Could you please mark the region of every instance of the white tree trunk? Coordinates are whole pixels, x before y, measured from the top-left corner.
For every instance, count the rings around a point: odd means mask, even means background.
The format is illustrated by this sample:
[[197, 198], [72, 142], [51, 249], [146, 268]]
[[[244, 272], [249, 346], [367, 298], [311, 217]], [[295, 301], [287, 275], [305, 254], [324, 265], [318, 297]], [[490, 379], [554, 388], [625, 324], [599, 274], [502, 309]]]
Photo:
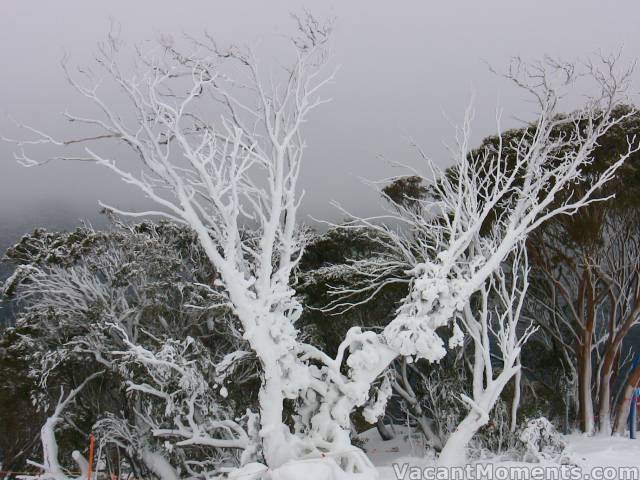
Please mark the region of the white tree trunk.
[[[78, 387], [72, 390], [66, 398], [62, 392], [54, 411], [41, 428], [41, 439], [43, 454], [43, 464], [41, 465], [31, 461], [27, 461], [27, 463], [43, 468], [44, 472], [40, 478], [44, 479], [61, 480], [69, 480], [69, 477], [64, 472], [59, 462], [58, 456], [59, 451], [55, 433], [56, 426], [62, 421], [62, 414], [65, 408], [74, 400], [76, 396], [85, 386], [89, 382], [103, 373], [101, 372], [95, 372], [84, 380]], [[86, 466], [86, 461], [80, 454], [72, 456], [81, 470]]]
[[611, 402], [610, 381], [610, 375], [608, 375], [601, 384], [600, 389], [600, 394], [601, 398], [599, 407], [599, 434], [608, 436], [612, 433], [611, 414], [611, 410], [610, 406]]
[[[521, 385], [522, 371], [523, 370], [519, 369], [515, 376], [514, 383], [514, 395], [511, 408], [511, 419], [510, 430], [513, 434], [516, 430], [517, 426], [517, 414], [519, 407], [521, 395]], [[520, 365], [520, 359], [518, 359], [518, 365]]]
[[284, 398], [279, 375], [274, 374], [273, 368], [265, 368], [264, 376], [259, 394], [260, 416], [261, 429], [260, 434], [263, 445], [263, 452], [265, 459], [267, 465], [272, 468], [278, 467], [296, 455], [288, 441], [289, 431], [283, 421], [283, 408]]
[[580, 359], [579, 378], [579, 393], [580, 414], [581, 416], [580, 421], [583, 432], [589, 435], [593, 434], [595, 429], [594, 412], [593, 400], [591, 395], [592, 377], [592, 362], [590, 353], [585, 355]]
[[488, 416], [484, 417], [475, 411], [471, 411], [448, 438], [438, 458], [438, 465], [449, 467], [465, 465], [467, 457], [466, 454], [466, 449], [469, 443], [478, 430], [488, 422]]
[[168, 461], [160, 454], [145, 448], [142, 453], [142, 459], [147, 468], [157, 476], [161, 480], [179, 480], [178, 474]]
[[55, 435], [55, 430], [56, 426], [61, 420], [57, 412], [47, 419], [41, 430], [41, 440], [43, 453], [45, 476], [59, 480], [67, 480], [68, 478], [63, 472], [58, 460], [58, 447]]

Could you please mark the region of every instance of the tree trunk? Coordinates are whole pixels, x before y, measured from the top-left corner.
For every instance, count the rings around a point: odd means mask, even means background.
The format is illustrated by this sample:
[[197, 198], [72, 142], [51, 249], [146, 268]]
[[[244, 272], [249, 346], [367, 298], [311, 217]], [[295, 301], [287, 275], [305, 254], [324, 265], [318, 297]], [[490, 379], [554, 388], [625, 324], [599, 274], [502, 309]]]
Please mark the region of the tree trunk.
[[438, 465], [446, 467], [461, 466], [466, 463], [466, 450], [467, 446], [477, 431], [488, 422], [488, 417], [484, 417], [475, 411], [470, 411], [462, 422], [458, 426], [454, 432], [449, 436], [438, 458]]
[[619, 403], [616, 410], [616, 418], [614, 428], [614, 432], [620, 435], [624, 435], [627, 426], [627, 422], [630, 406], [630, 402], [632, 398], [635, 388], [637, 388], [640, 381], [640, 365], [630, 372], [627, 383], [625, 387], [623, 398]]
[[592, 434], [595, 428], [594, 419], [594, 411], [593, 400], [591, 395], [592, 379], [591, 337], [588, 333], [583, 339], [583, 343], [580, 347], [578, 358], [578, 391], [580, 422], [580, 427], [583, 433]]
[[489, 414], [495, 405], [505, 386], [519, 370], [519, 367], [512, 367], [503, 371], [495, 380], [490, 383], [478, 397], [473, 399], [475, 403], [472, 409], [458, 426], [454, 432], [448, 437], [438, 458], [438, 464], [447, 467], [464, 465], [466, 461], [466, 449], [469, 443], [478, 430], [489, 422]]
[[618, 360], [622, 343], [631, 329], [636, 324], [636, 320], [640, 312], [640, 299], [636, 298], [633, 310], [626, 317], [615, 333], [613, 317], [610, 323], [609, 330], [610, 340], [603, 361], [600, 380], [599, 413], [599, 429], [602, 434], [611, 434], [611, 385], [615, 383], [613, 369]]
[[604, 369], [608, 367], [604, 364], [601, 379], [599, 402], [599, 416], [598, 420], [599, 426], [599, 433], [602, 435], [610, 435], [611, 433], [611, 389], [611, 368], [606, 373]]
[[[511, 434], [515, 432], [517, 428], [517, 413], [520, 405], [521, 389], [522, 371], [523, 370], [519, 369], [514, 378], [514, 392], [513, 399], [511, 407], [510, 430]], [[517, 365], [520, 365], [520, 355], [518, 357]]]
[[382, 440], [384, 441], [388, 441], [394, 439], [395, 437], [394, 433], [385, 425], [384, 420], [384, 416], [379, 418], [376, 424], [376, 427], [379, 433]]
[[274, 368], [265, 369], [264, 375], [259, 393], [260, 417], [260, 423], [261, 427], [260, 434], [263, 446], [263, 454], [267, 465], [271, 468], [276, 468], [296, 456], [288, 442], [289, 430], [283, 422], [283, 408], [284, 398], [278, 371], [274, 376], [277, 365]]
[[284, 404], [285, 397], [284, 392], [282, 365], [282, 347], [276, 343], [267, 327], [268, 322], [264, 321], [262, 325], [257, 327], [246, 337], [261, 363], [263, 373], [261, 379], [261, 385], [258, 396], [260, 412], [260, 437], [262, 441], [263, 453], [266, 465], [270, 468], [276, 468], [291, 459], [295, 458], [297, 453], [291, 444], [291, 432], [283, 420]]
[[440, 437], [434, 430], [431, 425], [431, 421], [422, 414], [416, 417], [420, 428], [422, 432], [425, 437], [429, 442], [436, 452], [440, 452], [442, 448], [442, 441]]
[[[416, 421], [427, 442], [438, 452], [442, 449], [443, 444], [440, 436], [432, 427], [432, 422], [426, 416], [412, 386], [407, 373], [407, 359], [403, 356], [400, 366], [399, 374], [394, 382], [392, 382], [392, 389], [406, 401], [409, 410]], [[399, 382], [403, 382], [401, 386]]]

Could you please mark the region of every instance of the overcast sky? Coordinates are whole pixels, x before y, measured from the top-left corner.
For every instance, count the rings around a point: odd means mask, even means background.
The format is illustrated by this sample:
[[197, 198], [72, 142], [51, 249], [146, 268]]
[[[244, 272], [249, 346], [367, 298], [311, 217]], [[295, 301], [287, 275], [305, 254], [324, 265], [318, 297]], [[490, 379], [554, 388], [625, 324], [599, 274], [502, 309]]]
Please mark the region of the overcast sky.
[[[97, 42], [105, 38], [111, 17], [121, 25], [123, 39], [133, 43], [168, 33], [178, 37], [183, 31], [195, 36], [206, 30], [225, 42], [251, 42], [288, 32], [294, 27], [288, 13], [306, 8], [318, 15], [336, 17], [334, 41], [335, 64], [340, 65], [336, 80], [325, 92], [333, 101], [315, 112], [306, 128], [309, 145], [301, 185], [307, 191], [303, 214], [324, 218], [337, 216], [328, 201], [335, 199], [359, 214], [374, 212], [375, 199], [358, 178], [380, 179], [394, 173], [387, 161], [398, 161], [419, 165], [407, 138], [412, 138], [429, 154], [443, 163], [447, 162], [444, 142], [451, 142], [453, 131], [448, 119], [459, 122], [473, 90], [476, 94], [475, 140], [495, 131], [494, 115], [497, 107], [503, 107], [507, 125], [511, 115], [526, 117], [531, 107], [521, 94], [487, 70], [486, 62], [499, 69], [515, 54], [531, 60], [547, 54], [573, 60], [599, 50], [610, 52], [623, 48], [626, 58], [640, 57], [638, 26], [640, 11], [639, 1], [548, 0], [382, 1], [363, 0], [303, 1], [181, 0], [2, 0], [0, 15], [0, 110], [3, 114], [0, 126], [4, 131], [13, 131], [3, 115], [9, 114], [23, 122], [54, 133], [69, 131], [58, 114], [68, 107], [81, 114], [83, 105], [63, 77], [59, 62], [66, 51], [74, 64], [88, 63]], [[30, 229], [38, 223], [69, 226], [84, 218], [96, 217], [98, 199], [127, 209], [139, 205], [140, 193], [127, 189], [108, 172], [92, 165], [49, 164], [39, 169], [26, 169], [14, 164], [11, 145], [0, 143], [0, 230], [0, 234]]]

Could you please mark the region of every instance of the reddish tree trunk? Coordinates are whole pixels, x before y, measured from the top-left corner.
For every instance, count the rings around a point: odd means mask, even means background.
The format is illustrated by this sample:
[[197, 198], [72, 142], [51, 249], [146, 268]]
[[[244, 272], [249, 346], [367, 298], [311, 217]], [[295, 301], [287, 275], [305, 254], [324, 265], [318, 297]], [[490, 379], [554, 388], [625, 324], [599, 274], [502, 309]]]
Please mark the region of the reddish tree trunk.
[[640, 365], [630, 372], [624, 392], [623, 398], [619, 403], [616, 410], [616, 418], [614, 426], [614, 432], [618, 434], [623, 435], [625, 432], [630, 405], [630, 402], [634, 391], [640, 383]]

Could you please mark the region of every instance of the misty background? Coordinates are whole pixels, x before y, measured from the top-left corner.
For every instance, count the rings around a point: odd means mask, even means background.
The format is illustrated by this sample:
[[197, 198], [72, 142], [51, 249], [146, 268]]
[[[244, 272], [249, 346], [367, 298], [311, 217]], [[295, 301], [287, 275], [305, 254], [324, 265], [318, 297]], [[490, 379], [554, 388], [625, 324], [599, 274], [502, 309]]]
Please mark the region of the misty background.
[[[308, 9], [319, 17], [335, 17], [334, 56], [338, 70], [335, 81], [323, 93], [333, 101], [314, 111], [305, 129], [308, 147], [300, 185], [306, 191], [301, 220], [314, 224], [312, 217], [339, 221], [340, 214], [329, 202], [335, 199], [349, 210], [362, 215], [375, 213], [378, 201], [374, 192], [360, 181], [360, 177], [377, 180], [402, 172], [390, 166], [393, 161], [422, 166], [410, 139], [444, 167], [449, 162], [445, 142], [453, 143], [453, 123], [459, 123], [473, 91], [476, 112], [473, 134], [474, 142], [496, 131], [495, 114], [498, 107], [504, 109], [503, 127], [518, 126], [516, 118], [529, 119], [534, 107], [522, 93], [489, 71], [487, 64], [501, 70], [515, 54], [531, 60], [547, 55], [571, 60], [583, 58], [596, 51], [615, 52], [622, 48], [625, 59], [639, 57], [637, 21], [640, 16], [640, 2], [579, 0], [520, 2], [509, 0], [431, 2], [412, 0], [393, 2], [358, 0], [311, 1], [117, 0], [102, 2], [90, 0], [3, 0], [0, 13], [0, 113], [0, 133], [9, 137], [22, 136], [5, 115], [57, 136], [70, 136], [74, 130], [59, 114], [67, 109], [81, 115], [87, 106], [66, 81], [59, 62], [67, 53], [70, 65], [85, 65], [91, 62], [97, 43], [105, 38], [112, 18], [118, 23], [124, 40], [130, 45], [169, 34], [178, 39], [184, 32], [195, 37], [207, 31], [223, 43], [250, 44], [295, 32], [290, 13]], [[108, 171], [91, 164], [50, 163], [40, 168], [23, 168], [14, 161], [12, 144], [0, 141], [0, 249], [4, 250], [23, 234], [39, 226], [55, 229], [71, 229], [83, 219], [100, 228], [106, 222], [99, 214], [98, 200], [129, 211], [145, 204], [138, 191], [124, 185]], [[281, 52], [268, 50], [264, 63], [275, 63]]]

